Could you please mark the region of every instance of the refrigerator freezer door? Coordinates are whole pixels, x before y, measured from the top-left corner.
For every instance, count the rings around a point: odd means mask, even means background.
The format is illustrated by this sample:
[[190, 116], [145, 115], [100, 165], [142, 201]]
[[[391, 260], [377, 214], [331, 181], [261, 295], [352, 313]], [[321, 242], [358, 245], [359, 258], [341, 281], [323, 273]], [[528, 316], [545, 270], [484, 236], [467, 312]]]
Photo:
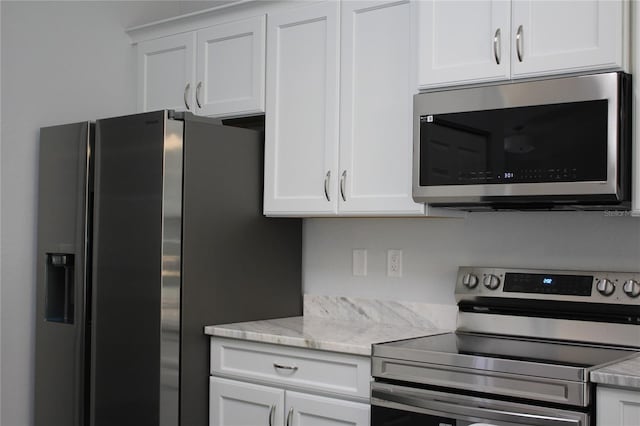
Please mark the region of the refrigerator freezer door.
[[35, 426], [80, 426], [85, 424], [87, 354], [85, 350], [88, 329], [85, 325], [86, 318], [87, 286], [86, 263], [89, 257], [87, 241], [89, 205], [91, 177], [89, 177], [92, 127], [89, 122], [42, 128], [40, 134], [39, 169], [37, 275], [35, 383]]

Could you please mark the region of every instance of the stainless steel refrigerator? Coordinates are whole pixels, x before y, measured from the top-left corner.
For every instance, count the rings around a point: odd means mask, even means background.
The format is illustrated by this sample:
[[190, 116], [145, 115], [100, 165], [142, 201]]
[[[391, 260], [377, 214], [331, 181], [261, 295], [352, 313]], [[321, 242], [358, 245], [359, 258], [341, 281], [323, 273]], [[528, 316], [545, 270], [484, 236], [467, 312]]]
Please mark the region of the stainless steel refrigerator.
[[40, 129], [35, 384], [35, 426], [204, 426], [208, 424], [209, 341], [203, 333], [204, 325], [301, 315], [301, 220], [265, 218], [262, 213], [263, 140], [259, 132], [216, 124], [190, 114], [160, 111]]

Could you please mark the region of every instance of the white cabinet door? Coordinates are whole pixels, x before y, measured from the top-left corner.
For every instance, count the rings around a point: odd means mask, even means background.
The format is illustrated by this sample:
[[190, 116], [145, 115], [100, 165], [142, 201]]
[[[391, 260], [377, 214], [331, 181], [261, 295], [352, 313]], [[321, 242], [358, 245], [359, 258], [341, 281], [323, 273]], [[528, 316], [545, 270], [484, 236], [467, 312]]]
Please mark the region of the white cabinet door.
[[623, 36], [626, 28], [623, 22], [623, 2], [619, 0], [514, 0], [512, 6], [512, 77], [520, 77], [601, 69], [619, 68], [623, 66]]
[[318, 215], [335, 214], [337, 210], [337, 176], [339, 93], [338, 2], [331, 1], [310, 6], [300, 7], [269, 16], [267, 27], [267, 84], [265, 130], [265, 180], [264, 211], [266, 215]]
[[239, 21], [212, 26], [197, 32], [197, 74], [196, 93], [197, 111], [198, 115], [215, 116], [243, 115], [264, 112], [265, 44], [265, 15]]
[[286, 398], [285, 412], [288, 418], [287, 422], [287, 426], [369, 426], [370, 422], [370, 406], [366, 404], [318, 396], [309, 394], [287, 391]]
[[418, 1], [419, 25], [418, 32], [419, 86], [424, 88], [498, 80], [510, 78], [510, 14], [511, 0], [468, 0], [460, 1], [440, 0]]
[[194, 109], [194, 91], [193, 82], [195, 78], [195, 34], [187, 33], [139, 43], [137, 52], [138, 58], [138, 108], [140, 112], [162, 109], [173, 109], [177, 110]]
[[412, 145], [412, 124], [413, 96], [416, 87], [415, 58], [415, 3], [407, 0], [398, 2], [362, 1], [346, 1], [342, 3], [341, 38], [340, 167], [339, 214], [377, 215], [384, 214], [424, 214], [424, 204], [415, 203], [411, 197]]
[[599, 386], [597, 389], [597, 395], [596, 399], [597, 403], [597, 424], [603, 426], [635, 426], [640, 425], [640, 391], [635, 391], [620, 389], [603, 387]]
[[210, 377], [210, 405], [209, 426], [218, 426], [283, 425], [284, 390], [270, 387], [215, 377]]

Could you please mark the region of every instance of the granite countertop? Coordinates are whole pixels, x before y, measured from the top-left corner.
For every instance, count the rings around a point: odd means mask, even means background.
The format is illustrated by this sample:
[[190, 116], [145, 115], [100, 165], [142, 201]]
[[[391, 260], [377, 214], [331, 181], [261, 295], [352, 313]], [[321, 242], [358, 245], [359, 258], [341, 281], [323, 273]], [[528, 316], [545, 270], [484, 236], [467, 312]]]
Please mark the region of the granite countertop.
[[305, 294], [303, 304], [304, 316], [209, 326], [205, 327], [205, 334], [261, 342], [347, 353], [367, 356], [371, 355], [371, 344], [444, 333], [455, 329], [457, 306], [395, 301], [388, 301]]
[[590, 377], [591, 381], [600, 384], [620, 387], [635, 388], [640, 392], [640, 356], [636, 357], [598, 369], [591, 372]]
[[367, 356], [371, 355], [371, 344], [443, 333], [449, 331], [435, 328], [427, 329], [423, 328], [371, 322], [357, 321], [334, 320], [320, 317], [308, 317], [301, 316], [285, 318], [210, 326], [205, 327], [205, 333], [214, 336], [226, 337], [268, 343], [309, 348]]

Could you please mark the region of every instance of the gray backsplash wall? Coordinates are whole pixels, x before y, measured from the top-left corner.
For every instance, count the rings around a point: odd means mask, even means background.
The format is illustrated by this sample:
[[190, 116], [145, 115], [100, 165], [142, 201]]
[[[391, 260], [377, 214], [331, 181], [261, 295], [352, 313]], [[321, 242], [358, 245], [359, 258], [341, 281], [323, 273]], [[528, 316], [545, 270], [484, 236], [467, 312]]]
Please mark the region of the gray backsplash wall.
[[[332, 218], [326, 219], [306, 219], [304, 225], [303, 260], [303, 289], [305, 293], [433, 303], [453, 304], [453, 285], [459, 265], [539, 268], [634, 271], [640, 270], [640, 217], [619, 216], [606, 212], [501, 212], [497, 213], [471, 213], [464, 219], [417, 218], [367, 219]], [[393, 278], [386, 276], [387, 249], [402, 249], [402, 278]], [[352, 249], [367, 249], [367, 276], [352, 276]]]

